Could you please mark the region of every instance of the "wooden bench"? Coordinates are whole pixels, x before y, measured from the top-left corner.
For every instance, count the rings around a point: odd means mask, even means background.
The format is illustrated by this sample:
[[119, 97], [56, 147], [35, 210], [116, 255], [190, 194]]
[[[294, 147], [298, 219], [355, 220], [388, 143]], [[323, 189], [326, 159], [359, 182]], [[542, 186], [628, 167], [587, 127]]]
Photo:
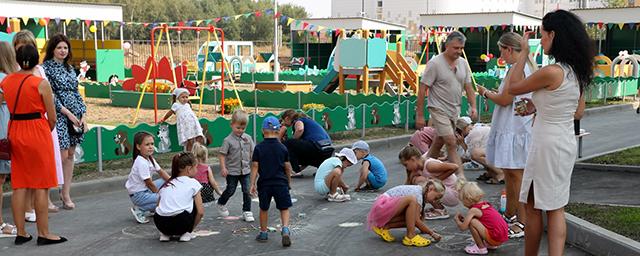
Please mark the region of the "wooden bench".
[[582, 158], [582, 141], [584, 137], [589, 135], [591, 134], [590, 132], [582, 131], [581, 132], [578, 136], [577, 134], [576, 137], [578, 141], [578, 158]]

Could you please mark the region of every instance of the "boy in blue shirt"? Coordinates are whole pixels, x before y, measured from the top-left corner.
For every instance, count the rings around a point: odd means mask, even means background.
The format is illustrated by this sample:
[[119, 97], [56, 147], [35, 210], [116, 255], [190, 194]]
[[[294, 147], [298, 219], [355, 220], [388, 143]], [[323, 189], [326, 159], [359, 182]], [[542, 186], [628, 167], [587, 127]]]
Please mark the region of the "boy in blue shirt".
[[361, 140], [356, 142], [351, 146], [358, 160], [363, 159], [360, 171], [359, 180], [355, 188], [355, 191], [366, 190], [376, 190], [382, 188], [386, 184], [387, 180], [387, 172], [385, 167], [383, 163], [376, 157], [369, 152], [369, 145], [364, 141]]
[[[264, 119], [262, 126], [262, 131], [265, 139], [254, 148], [252, 160], [250, 180], [251, 186], [250, 190], [253, 195], [257, 195], [259, 199], [260, 215], [260, 231], [255, 240], [265, 243], [268, 239], [267, 227], [268, 221], [268, 212], [272, 197], [276, 203], [276, 208], [280, 210], [282, 226], [282, 245], [286, 247], [291, 245], [289, 226], [289, 222], [290, 214], [288, 209], [292, 206], [291, 198], [289, 192], [292, 168], [289, 160], [287, 148], [279, 141], [279, 137], [280, 123], [277, 118], [270, 116]], [[256, 186], [256, 177], [259, 175]]]

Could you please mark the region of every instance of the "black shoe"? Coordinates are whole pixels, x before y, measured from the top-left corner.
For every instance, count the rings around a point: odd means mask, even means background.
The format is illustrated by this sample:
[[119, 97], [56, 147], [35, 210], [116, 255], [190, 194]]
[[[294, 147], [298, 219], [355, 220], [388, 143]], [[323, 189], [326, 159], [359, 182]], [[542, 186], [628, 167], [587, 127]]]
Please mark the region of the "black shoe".
[[636, 109], [636, 113], [639, 114], [640, 114], [640, 106]]
[[14, 244], [17, 245], [21, 245], [32, 240], [34, 238], [30, 235], [27, 237], [21, 236], [19, 235], [18, 234], [15, 238]]
[[56, 240], [54, 240], [42, 237], [38, 237], [37, 241], [37, 245], [48, 245], [62, 243], [67, 241], [68, 240], [64, 237], [60, 237], [60, 239]]

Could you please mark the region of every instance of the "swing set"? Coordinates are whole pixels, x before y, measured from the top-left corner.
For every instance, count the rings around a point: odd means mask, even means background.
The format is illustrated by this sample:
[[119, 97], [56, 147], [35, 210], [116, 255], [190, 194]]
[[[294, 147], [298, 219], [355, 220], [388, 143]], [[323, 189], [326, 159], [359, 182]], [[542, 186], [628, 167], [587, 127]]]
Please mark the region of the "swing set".
[[[224, 102], [225, 74], [227, 74], [235, 93], [236, 99], [240, 99], [233, 77], [231, 75], [230, 68], [225, 60], [226, 56], [224, 50], [224, 32], [221, 28], [217, 28], [212, 26], [206, 27], [171, 27], [164, 23], [162, 26], [154, 27], [151, 31], [151, 67], [147, 72], [144, 82], [141, 86], [141, 91], [132, 124], [136, 123], [141, 105], [144, 97], [147, 86], [152, 86], [154, 98], [154, 118], [156, 125], [158, 122], [158, 115], [157, 92], [156, 79], [158, 76], [158, 69], [156, 59], [158, 49], [162, 40], [165, 35], [169, 52], [169, 57], [171, 65], [175, 65], [172, 49], [172, 46], [169, 32], [172, 30], [180, 32], [184, 30], [195, 31], [198, 33], [201, 31], [207, 31], [207, 45], [211, 42], [212, 34], [215, 41], [219, 43], [222, 47], [217, 48], [222, 57], [221, 62], [222, 66], [220, 78], [206, 81], [207, 69], [202, 70], [201, 84], [194, 87], [188, 87], [183, 82], [183, 88], [195, 90], [195, 95], [189, 97], [189, 100], [199, 100], [198, 117], [202, 117], [202, 108], [205, 85], [205, 83], [214, 83], [220, 80], [221, 101], [220, 105], [222, 114], [225, 109]], [[172, 90], [179, 87], [178, 81], [176, 74], [175, 68], [171, 68], [173, 82]], [[209, 48], [207, 47], [205, 58], [205, 64], [209, 53]], [[155, 34], [159, 30], [159, 37], [157, 41], [155, 39]], [[154, 74], [152, 82], [149, 82], [152, 70]], [[240, 109], [244, 109], [241, 100], [239, 104]], [[180, 67], [180, 72], [183, 72], [184, 67]], [[183, 79], [186, 77], [181, 73]], [[214, 103], [216, 97], [214, 93]], [[179, 64], [184, 66], [184, 63]]]

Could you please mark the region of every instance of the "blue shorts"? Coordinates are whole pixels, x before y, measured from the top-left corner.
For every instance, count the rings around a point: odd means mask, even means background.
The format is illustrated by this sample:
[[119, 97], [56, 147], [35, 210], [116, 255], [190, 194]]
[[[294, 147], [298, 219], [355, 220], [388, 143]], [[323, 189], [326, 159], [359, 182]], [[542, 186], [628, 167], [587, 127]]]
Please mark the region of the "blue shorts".
[[369, 183], [373, 189], [378, 189], [384, 186], [386, 182], [382, 182], [378, 181], [378, 180], [372, 172], [370, 171], [368, 175], [367, 174], [367, 179]]
[[270, 203], [272, 198], [275, 200], [276, 208], [280, 210], [284, 210], [290, 208], [292, 205], [291, 199], [288, 186], [265, 186], [263, 187], [259, 187], [258, 190], [259, 206], [261, 210], [267, 211], [270, 207]]

